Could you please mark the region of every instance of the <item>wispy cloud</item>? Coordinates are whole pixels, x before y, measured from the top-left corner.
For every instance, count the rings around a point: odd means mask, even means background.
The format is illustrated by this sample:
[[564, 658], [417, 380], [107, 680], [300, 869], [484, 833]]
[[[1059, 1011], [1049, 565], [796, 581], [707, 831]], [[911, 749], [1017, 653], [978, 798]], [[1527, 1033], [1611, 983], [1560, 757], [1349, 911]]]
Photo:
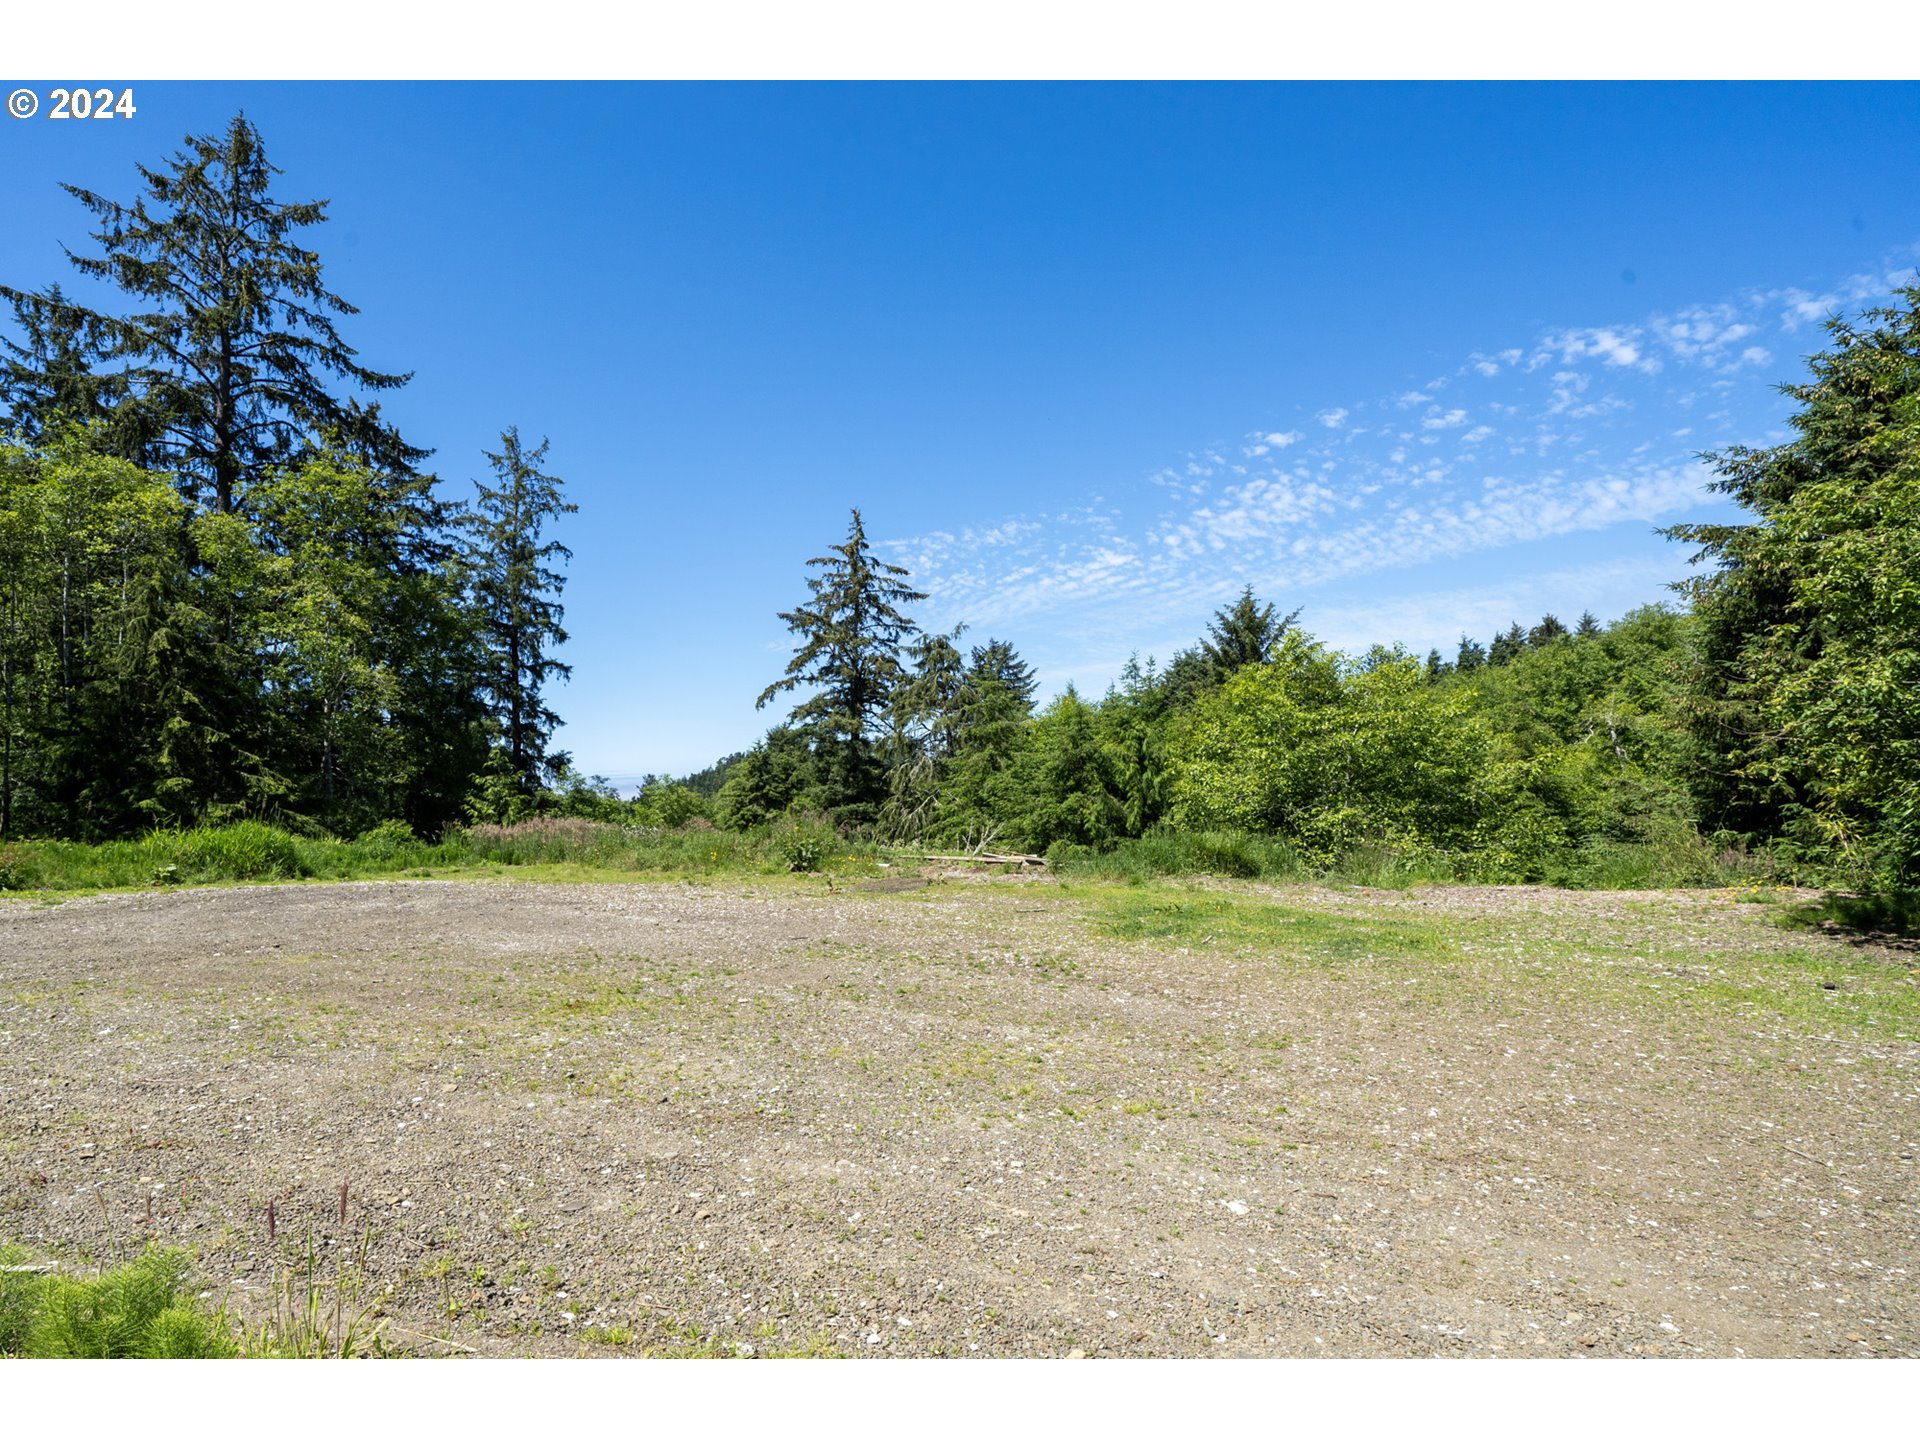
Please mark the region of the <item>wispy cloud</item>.
[[[1834, 311], [1874, 301], [1911, 276], [1917, 248], [1878, 270], [1817, 290], [1780, 287], [1635, 318], [1556, 326], [1526, 341], [1466, 355], [1447, 376], [1369, 396], [1306, 398], [1292, 427], [1263, 426], [1235, 443], [1201, 446], [1130, 483], [1115, 480], [1100, 504], [901, 540], [888, 547], [930, 594], [936, 620], [1013, 634], [1025, 618], [1046, 614], [1055, 674], [1080, 674], [1095, 658], [1151, 644], [1170, 625], [1190, 627], [1246, 582], [1291, 608], [1324, 586], [1627, 524], [1645, 528], [1716, 504], [1697, 453], [1738, 441], [1769, 444], [1781, 437], [1782, 402], [1769, 385], [1777, 355], [1806, 349], [1798, 330]], [[1537, 593], [1481, 561], [1474, 584], [1390, 596], [1415, 581], [1385, 582], [1360, 639], [1416, 638], [1434, 629], [1505, 622], [1570, 595]], [[1337, 613], [1328, 612], [1326, 639], [1347, 643]]]

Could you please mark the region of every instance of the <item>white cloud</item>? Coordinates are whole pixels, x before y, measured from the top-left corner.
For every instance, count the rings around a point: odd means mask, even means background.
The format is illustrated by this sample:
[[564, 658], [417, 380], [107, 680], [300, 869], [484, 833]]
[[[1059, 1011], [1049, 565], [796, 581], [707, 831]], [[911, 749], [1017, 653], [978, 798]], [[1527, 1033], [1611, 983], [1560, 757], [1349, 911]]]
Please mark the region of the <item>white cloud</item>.
[[1615, 366], [1631, 366], [1641, 362], [1640, 331], [1629, 327], [1616, 328], [1604, 327], [1572, 330], [1545, 338], [1539, 352], [1550, 356], [1556, 353], [1562, 366], [1585, 358], [1596, 358]]
[[[1088, 653], [1108, 654], [1181, 613], [1203, 619], [1214, 597], [1265, 573], [1302, 599], [1317, 586], [1614, 526], [1638, 527], [1726, 502], [1706, 491], [1694, 450], [1743, 438], [1764, 443], [1789, 406], [1751, 370], [1769, 364], [1804, 312], [1855, 294], [1862, 282], [1856, 276], [1827, 293], [1760, 291], [1624, 323], [1557, 327], [1528, 346], [1472, 353], [1453, 373], [1480, 375], [1471, 412], [1502, 420], [1498, 430], [1436, 400], [1439, 384], [1323, 407], [1300, 429], [1250, 432], [1232, 463], [1204, 446], [1148, 475], [1116, 503], [919, 537], [908, 550], [917, 583], [935, 597], [927, 623], [1002, 626], [1024, 616], [1046, 616], [1045, 633], [1087, 636]], [[1350, 424], [1368, 404], [1411, 411], [1387, 427]], [[1449, 433], [1459, 436], [1459, 449], [1437, 446]], [[1695, 420], [1703, 403], [1715, 408], [1707, 421]], [[1545, 608], [1573, 605], [1561, 592]], [[1375, 624], [1365, 638], [1391, 638]]]

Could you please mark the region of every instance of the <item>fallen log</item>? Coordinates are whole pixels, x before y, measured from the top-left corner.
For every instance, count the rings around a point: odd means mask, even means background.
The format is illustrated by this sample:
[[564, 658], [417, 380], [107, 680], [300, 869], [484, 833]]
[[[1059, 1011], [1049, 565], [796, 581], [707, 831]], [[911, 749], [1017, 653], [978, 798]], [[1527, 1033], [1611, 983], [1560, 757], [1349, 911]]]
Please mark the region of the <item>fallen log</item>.
[[1010, 864], [1045, 868], [1047, 863], [1043, 856], [1028, 854], [975, 853], [971, 854], [922, 854], [919, 858], [926, 861], [978, 864]]

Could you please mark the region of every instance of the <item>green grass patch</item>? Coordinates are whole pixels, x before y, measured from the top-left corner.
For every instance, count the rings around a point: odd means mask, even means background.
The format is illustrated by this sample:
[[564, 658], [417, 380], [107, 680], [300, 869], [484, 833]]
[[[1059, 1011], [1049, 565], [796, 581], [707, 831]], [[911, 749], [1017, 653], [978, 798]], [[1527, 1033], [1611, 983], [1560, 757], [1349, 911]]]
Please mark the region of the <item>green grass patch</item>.
[[0, 891], [53, 893], [231, 883], [388, 878], [453, 878], [508, 874], [531, 879], [760, 876], [807, 872], [852, 876], [878, 874], [879, 847], [844, 840], [827, 825], [799, 817], [751, 832], [720, 831], [699, 820], [677, 829], [623, 825], [579, 819], [543, 818], [508, 826], [482, 825], [452, 831], [435, 842], [422, 841], [397, 822], [388, 822], [353, 840], [296, 835], [255, 821], [188, 829], [158, 829], [138, 839], [96, 843], [50, 840], [20, 841], [0, 847]]
[[1440, 957], [1448, 953], [1448, 945], [1434, 926], [1387, 920], [1363, 919], [1305, 911], [1242, 896], [1159, 889], [1143, 891], [1122, 890], [1095, 896], [1090, 907], [1091, 919], [1104, 932], [1125, 940], [1168, 942], [1186, 946], [1209, 945], [1238, 950], [1256, 950], [1306, 961], [1390, 960], [1404, 956]]

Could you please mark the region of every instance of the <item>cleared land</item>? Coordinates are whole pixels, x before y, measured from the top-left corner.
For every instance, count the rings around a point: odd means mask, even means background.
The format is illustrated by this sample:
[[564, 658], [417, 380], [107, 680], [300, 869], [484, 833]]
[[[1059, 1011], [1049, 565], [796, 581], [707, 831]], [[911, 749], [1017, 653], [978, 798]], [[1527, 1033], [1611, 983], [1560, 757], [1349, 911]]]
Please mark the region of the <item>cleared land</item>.
[[213, 1294], [258, 1309], [288, 1243], [346, 1247], [371, 1230], [366, 1273], [404, 1349], [495, 1354], [786, 1353], [1018, 1355], [1919, 1354], [1920, 956], [1777, 928], [1770, 909], [1718, 894], [1067, 885], [1049, 881], [841, 883], [798, 880], [735, 886], [411, 882], [245, 888], [0, 903], [0, 1233], [57, 1253], [101, 1255], [151, 1237], [191, 1247]]

